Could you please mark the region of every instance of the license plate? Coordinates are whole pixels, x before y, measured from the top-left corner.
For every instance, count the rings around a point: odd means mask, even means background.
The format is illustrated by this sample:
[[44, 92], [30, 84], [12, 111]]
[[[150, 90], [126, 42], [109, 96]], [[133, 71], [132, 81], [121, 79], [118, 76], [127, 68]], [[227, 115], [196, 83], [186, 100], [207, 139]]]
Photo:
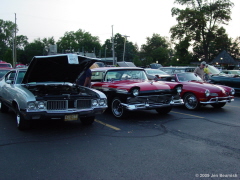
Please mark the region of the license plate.
[[70, 115], [65, 115], [65, 117], [64, 121], [73, 121], [78, 120], [78, 114], [72, 114]]

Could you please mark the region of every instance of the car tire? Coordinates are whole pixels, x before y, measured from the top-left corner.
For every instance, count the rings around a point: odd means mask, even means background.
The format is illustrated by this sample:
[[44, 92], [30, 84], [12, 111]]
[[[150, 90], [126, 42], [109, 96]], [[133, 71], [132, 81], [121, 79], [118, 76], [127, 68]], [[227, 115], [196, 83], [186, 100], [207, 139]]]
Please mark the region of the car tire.
[[121, 102], [120, 98], [117, 97], [113, 99], [111, 104], [111, 108], [113, 115], [117, 118], [122, 118], [126, 117], [127, 113], [127, 110], [121, 105], [122, 101]]
[[80, 118], [81, 123], [84, 125], [90, 125], [94, 122], [95, 118], [95, 116], [91, 116], [89, 117], [84, 117]]
[[220, 103], [216, 104], [211, 104], [212, 107], [217, 108], [223, 108], [221, 107], [225, 106], [226, 103]]
[[30, 128], [30, 122], [24, 118], [22, 114], [21, 114], [19, 110], [18, 111], [17, 109], [16, 114], [17, 128], [20, 130], [26, 130]]
[[189, 93], [185, 94], [183, 99], [184, 101], [184, 106], [189, 110], [196, 110], [200, 108], [200, 103], [198, 101], [197, 97], [192, 93]]
[[157, 108], [156, 111], [160, 114], [167, 114], [172, 110], [172, 106], [168, 106], [170, 107]]
[[4, 103], [0, 102], [0, 106], [2, 114], [3, 113], [7, 113], [9, 109]]

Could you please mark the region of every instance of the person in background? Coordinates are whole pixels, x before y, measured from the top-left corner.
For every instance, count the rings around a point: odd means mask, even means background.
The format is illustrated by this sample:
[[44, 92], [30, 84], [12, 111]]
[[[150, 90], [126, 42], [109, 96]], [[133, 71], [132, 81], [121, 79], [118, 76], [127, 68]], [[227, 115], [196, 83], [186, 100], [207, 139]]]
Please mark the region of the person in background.
[[203, 80], [205, 80], [204, 75], [204, 68], [206, 64], [206, 62], [204, 61], [202, 62], [201, 62], [200, 66], [195, 69], [194, 72], [196, 74]]
[[87, 87], [91, 87], [91, 78], [92, 74], [91, 69], [87, 69], [77, 81], [77, 83], [76, 81], [77, 85], [79, 85]]
[[208, 64], [206, 64], [204, 70], [204, 75], [205, 81], [208, 81], [209, 80], [209, 76], [210, 72], [208, 68]]

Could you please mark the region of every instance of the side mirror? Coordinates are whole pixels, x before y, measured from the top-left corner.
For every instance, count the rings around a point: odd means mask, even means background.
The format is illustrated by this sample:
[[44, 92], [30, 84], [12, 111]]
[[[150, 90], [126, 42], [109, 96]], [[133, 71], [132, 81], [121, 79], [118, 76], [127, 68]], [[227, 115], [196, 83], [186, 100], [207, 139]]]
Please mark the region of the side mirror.
[[12, 84], [14, 82], [11, 80], [7, 80], [6, 83], [8, 84]]

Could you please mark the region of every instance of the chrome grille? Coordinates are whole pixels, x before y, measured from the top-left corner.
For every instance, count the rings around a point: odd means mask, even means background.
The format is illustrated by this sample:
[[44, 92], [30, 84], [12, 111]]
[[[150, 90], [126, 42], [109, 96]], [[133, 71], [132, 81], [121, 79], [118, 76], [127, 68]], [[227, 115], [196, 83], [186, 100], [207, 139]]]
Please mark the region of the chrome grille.
[[65, 100], [54, 100], [50, 101], [47, 101], [47, 110], [66, 110], [68, 108], [67, 105], [67, 101]]
[[80, 99], [82, 100], [77, 100], [77, 108], [80, 109], [87, 108], [91, 108], [91, 99]]

